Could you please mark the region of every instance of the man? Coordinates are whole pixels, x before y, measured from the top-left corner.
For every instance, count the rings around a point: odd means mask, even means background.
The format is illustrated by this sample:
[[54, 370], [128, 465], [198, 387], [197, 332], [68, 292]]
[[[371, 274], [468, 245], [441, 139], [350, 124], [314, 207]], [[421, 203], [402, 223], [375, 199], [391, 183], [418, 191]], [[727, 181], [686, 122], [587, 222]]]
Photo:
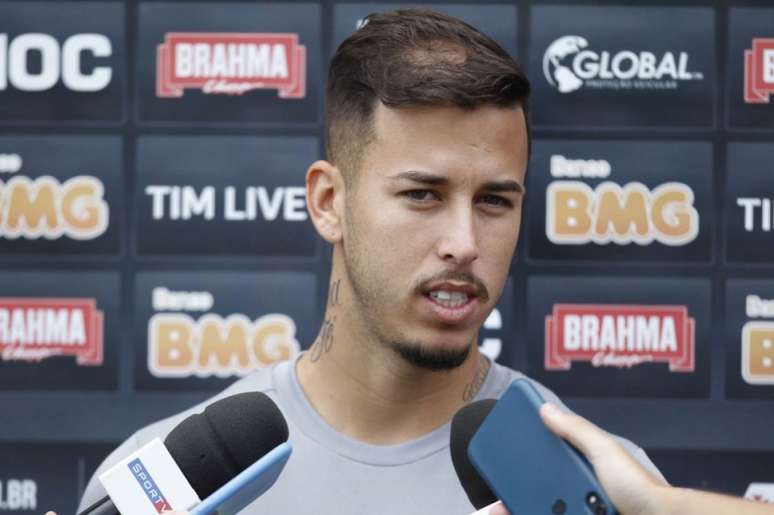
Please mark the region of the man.
[[[307, 173], [307, 207], [317, 231], [333, 248], [330, 289], [324, 324], [312, 348], [293, 363], [283, 363], [240, 380], [219, 396], [258, 390], [275, 399], [288, 422], [294, 452], [277, 484], [244, 513], [344, 514], [357, 513], [400, 515], [464, 514], [473, 511], [453, 471], [448, 447], [450, 418], [464, 404], [476, 398], [499, 397], [510, 382], [521, 375], [489, 361], [477, 351], [477, 333], [502, 292], [519, 233], [529, 138], [524, 109], [530, 86], [512, 58], [491, 39], [458, 20], [422, 9], [371, 15], [363, 26], [340, 46], [331, 63], [327, 88], [327, 160], [313, 163]], [[105, 461], [102, 469], [155, 436], [165, 436], [189, 411], [138, 431]], [[105, 495], [93, 477], [82, 500], [82, 508]], [[642, 451], [627, 443], [635, 457], [654, 470]], [[540, 387], [545, 397], [559, 403], [554, 395]]]

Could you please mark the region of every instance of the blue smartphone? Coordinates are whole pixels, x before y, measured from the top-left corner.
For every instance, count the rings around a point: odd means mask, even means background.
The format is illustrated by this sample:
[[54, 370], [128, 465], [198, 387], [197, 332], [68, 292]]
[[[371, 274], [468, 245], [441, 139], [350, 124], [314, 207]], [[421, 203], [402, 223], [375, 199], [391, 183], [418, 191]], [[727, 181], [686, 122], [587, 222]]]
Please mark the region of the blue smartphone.
[[251, 503], [270, 488], [276, 481], [283, 469], [292, 451], [291, 445], [286, 442], [278, 446], [244, 470], [189, 511], [189, 515], [234, 515]]
[[612, 515], [616, 513], [612, 504], [598, 482], [589, 463], [573, 446], [550, 432], [539, 417], [539, 408], [546, 401], [528, 380], [520, 379], [513, 382], [482, 423], [469, 444], [468, 455], [473, 465], [498, 498], [502, 500], [512, 515]]

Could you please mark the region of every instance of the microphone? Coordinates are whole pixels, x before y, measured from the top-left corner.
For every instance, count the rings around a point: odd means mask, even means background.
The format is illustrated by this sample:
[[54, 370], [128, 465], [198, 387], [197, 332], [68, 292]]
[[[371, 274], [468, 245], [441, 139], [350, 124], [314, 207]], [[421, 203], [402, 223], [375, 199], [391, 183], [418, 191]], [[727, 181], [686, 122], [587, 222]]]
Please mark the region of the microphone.
[[[158, 467], [181, 473], [183, 477], [167, 490], [177, 490], [181, 482], [183, 490], [192, 488], [199, 499], [205, 499], [269, 452], [286, 442], [288, 438], [288, 426], [280, 410], [268, 396], [259, 392], [249, 392], [223, 398], [207, 406], [203, 413], [191, 415], [176, 426], [167, 436], [163, 445], [155, 441], [159, 449], [153, 449], [150, 457], [156, 459], [166, 449], [174, 462], [171, 467]], [[131, 480], [123, 478], [118, 486], [122, 489], [130, 483], [135, 490], [138, 480], [145, 491], [142, 498], [133, 493], [136, 504], [152, 502], [159, 514], [167, 502], [148, 473], [145, 483], [136, 476]], [[108, 495], [86, 509], [78, 515], [116, 515], [120, 513]], [[155, 443], [151, 442], [123, 460], [121, 464], [139, 454]], [[112, 472], [112, 468], [100, 477], [104, 485], [106, 475]], [[161, 484], [162, 473], [154, 479]], [[180, 510], [186, 506], [175, 507]]]
[[470, 403], [459, 410], [452, 419], [450, 437], [450, 449], [453, 465], [461, 484], [473, 506], [478, 510], [486, 507], [498, 501], [497, 497], [481, 477], [471, 462], [468, 456], [468, 447], [476, 432], [495, 405], [498, 400], [492, 399], [484, 399]]

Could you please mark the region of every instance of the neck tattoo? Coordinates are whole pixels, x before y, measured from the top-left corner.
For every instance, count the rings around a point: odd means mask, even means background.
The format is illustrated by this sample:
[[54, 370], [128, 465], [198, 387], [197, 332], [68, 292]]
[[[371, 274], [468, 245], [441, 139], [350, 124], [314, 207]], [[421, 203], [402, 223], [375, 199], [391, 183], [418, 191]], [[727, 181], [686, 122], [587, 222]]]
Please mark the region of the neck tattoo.
[[463, 402], [470, 402], [479, 392], [482, 387], [491, 366], [491, 362], [483, 355], [479, 355], [479, 363], [475, 374], [472, 380], [465, 388], [463, 394]]
[[327, 311], [328, 315], [323, 323], [319, 336], [315, 341], [309, 351], [310, 362], [315, 363], [319, 361], [323, 354], [330, 352], [334, 342], [334, 335], [336, 316], [332, 313], [332, 309], [341, 305], [339, 292], [340, 292], [341, 279], [335, 279], [330, 282], [329, 288], [327, 306]]

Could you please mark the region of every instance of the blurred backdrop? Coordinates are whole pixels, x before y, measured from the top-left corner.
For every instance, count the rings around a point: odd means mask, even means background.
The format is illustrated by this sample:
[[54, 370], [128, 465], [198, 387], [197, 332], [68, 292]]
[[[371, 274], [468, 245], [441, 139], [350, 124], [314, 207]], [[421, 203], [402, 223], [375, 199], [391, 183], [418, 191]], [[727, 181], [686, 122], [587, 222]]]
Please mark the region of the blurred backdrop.
[[[303, 189], [306, 166], [323, 155], [323, 101], [327, 60], [367, 13], [410, 4], [332, 2], [126, 1], [0, 1], [0, 513], [73, 512], [85, 481], [108, 451], [139, 427], [201, 401], [242, 375], [291, 357], [310, 344], [318, 330], [327, 289], [329, 252], [307, 219]], [[424, 3], [467, 21], [495, 38], [524, 65], [535, 89], [530, 106], [533, 144], [521, 238], [505, 293], [480, 334], [486, 354], [545, 383], [581, 414], [643, 446], [671, 482], [774, 500], [774, 8], [769, 1], [704, 1], [619, 3], [567, 1]]]

